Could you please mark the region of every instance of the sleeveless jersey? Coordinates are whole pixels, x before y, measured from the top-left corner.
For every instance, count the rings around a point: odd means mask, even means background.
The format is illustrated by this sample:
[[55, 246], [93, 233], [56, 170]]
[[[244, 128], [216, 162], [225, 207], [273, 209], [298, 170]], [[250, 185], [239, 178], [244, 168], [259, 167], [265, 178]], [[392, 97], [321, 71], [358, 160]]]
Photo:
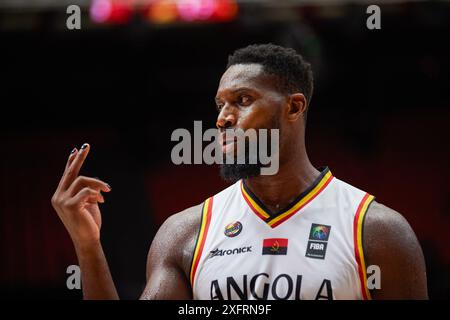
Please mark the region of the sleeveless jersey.
[[241, 180], [205, 201], [203, 205], [202, 220], [191, 266], [190, 278], [194, 299], [245, 300], [261, 299], [265, 300], [280, 299], [371, 299], [367, 286], [366, 269], [362, 244], [362, 228], [365, 214], [374, 197], [334, 177], [326, 167], [311, 186], [294, 200], [290, 206], [276, 214], [271, 213]]

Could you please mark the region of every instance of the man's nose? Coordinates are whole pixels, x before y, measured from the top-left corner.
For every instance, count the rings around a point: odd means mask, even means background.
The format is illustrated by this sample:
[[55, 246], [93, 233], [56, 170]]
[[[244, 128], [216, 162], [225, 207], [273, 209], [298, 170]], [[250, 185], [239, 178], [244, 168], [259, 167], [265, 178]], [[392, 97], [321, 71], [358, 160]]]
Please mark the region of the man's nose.
[[218, 119], [217, 117], [216, 127], [221, 130], [231, 128], [235, 126], [237, 121], [237, 116], [235, 111], [233, 107], [229, 106], [224, 106], [219, 114]]

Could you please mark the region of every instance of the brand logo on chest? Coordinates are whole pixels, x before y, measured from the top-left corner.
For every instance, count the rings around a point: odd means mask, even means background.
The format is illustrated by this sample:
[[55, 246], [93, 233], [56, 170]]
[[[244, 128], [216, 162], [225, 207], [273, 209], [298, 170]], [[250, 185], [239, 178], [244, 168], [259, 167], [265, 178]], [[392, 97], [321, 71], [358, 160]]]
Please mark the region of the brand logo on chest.
[[244, 253], [248, 253], [252, 252], [252, 246], [245, 246], [243, 247], [231, 249], [221, 249], [217, 248], [214, 250], [210, 251], [210, 258], [212, 258], [218, 256], [226, 256]]

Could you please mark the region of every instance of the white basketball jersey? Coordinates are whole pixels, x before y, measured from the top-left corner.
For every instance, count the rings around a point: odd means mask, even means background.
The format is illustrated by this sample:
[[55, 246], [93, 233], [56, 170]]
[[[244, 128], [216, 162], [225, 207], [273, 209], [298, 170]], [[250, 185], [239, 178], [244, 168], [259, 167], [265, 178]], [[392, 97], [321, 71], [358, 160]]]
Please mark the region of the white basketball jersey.
[[265, 299], [371, 299], [366, 284], [366, 270], [362, 245], [362, 228], [364, 216], [370, 203], [374, 197], [332, 176], [326, 167], [315, 182], [288, 207], [274, 215], [256, 197], [241, 180], [205, 201], [203, 208], [202, 222], [194, 253], [190, 276], [194, 299]]

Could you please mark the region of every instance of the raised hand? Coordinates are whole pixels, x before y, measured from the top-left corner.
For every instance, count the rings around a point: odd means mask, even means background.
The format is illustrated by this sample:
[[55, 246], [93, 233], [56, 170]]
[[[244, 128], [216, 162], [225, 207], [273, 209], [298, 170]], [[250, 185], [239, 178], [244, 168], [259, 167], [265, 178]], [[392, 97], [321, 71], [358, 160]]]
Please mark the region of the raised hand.
[[89, 144], [83, 144], [80, 150], [74, 149], [71, 153], [67, 162], [64, 173], [54, 194], [51, 201], [53, 206], [62, 222], [69, 233], [75, 245], [82, 245], [94, 242], [99, 241], [100, 237], [101, 219], [101, 214], [98, 203], [104, 203], [104, 199], [100, 191], [107, 192], [111, 191], [110, 185], [98, 179], [83, 176], [79, 176], [80, 170], [89, 152], [90, 148]]

